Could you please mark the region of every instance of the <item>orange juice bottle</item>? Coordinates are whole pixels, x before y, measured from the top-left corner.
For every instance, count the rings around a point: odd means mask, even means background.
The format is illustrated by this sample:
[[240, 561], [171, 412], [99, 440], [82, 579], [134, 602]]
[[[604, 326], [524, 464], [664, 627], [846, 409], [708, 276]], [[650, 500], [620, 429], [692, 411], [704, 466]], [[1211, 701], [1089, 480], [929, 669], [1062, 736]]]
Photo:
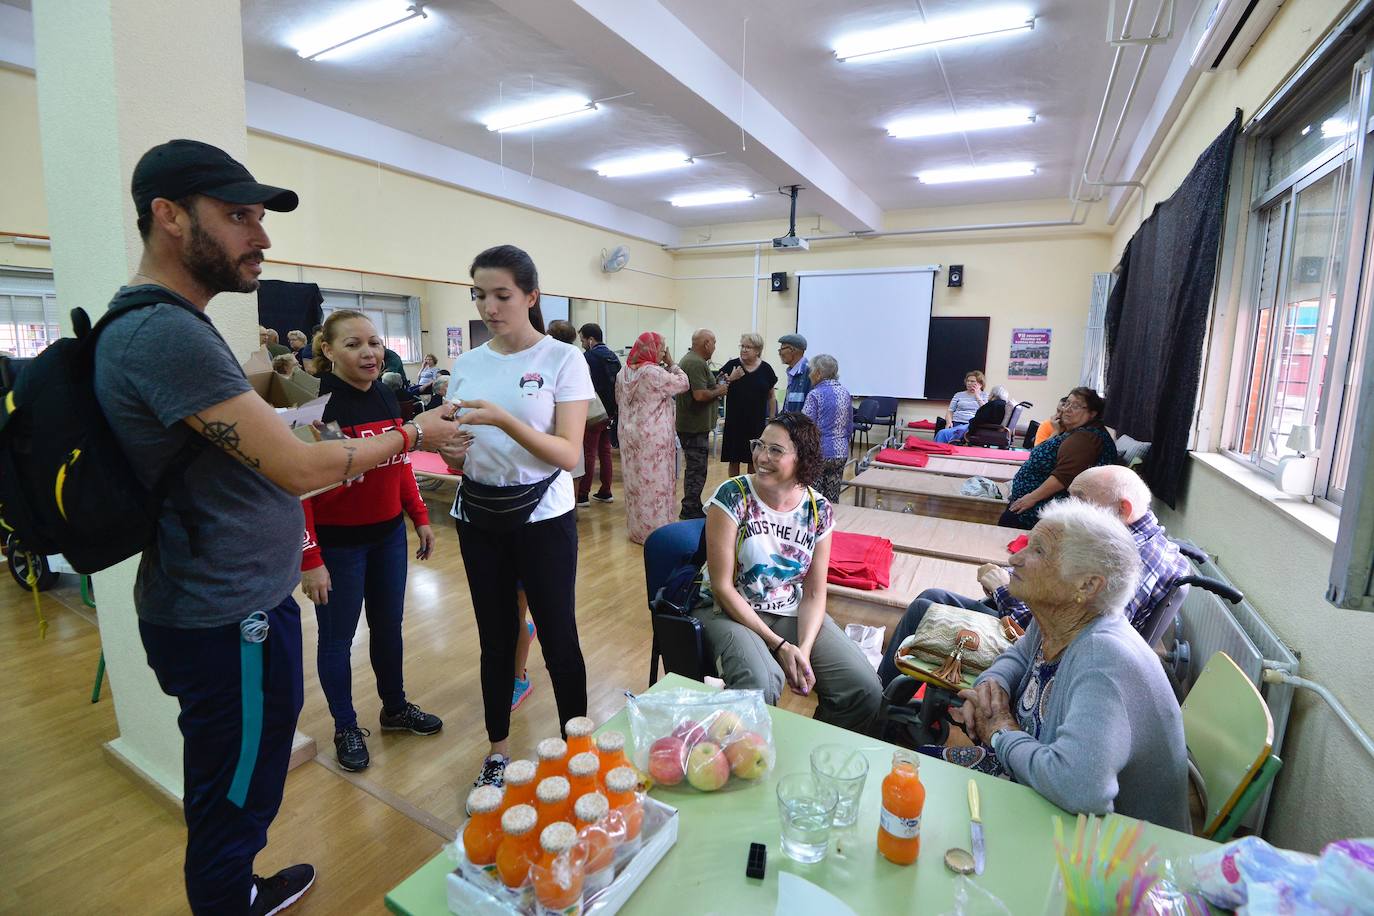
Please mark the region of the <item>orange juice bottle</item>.
[[539, 854], [536, 810], [528, 805], [518, 805], [509, 809], [502, 815], [501, 824], [504, 836], [498, 849], [496, 859], [497, 872], [507, 888], [518, 888], [525, 884], [531, 863], [537, 859]]
[[538, 763], [536, 778], [536, 783], [552, 776], [566, 776], [567, 772], [566, 768], [568, 753], [568, 747], [566, 742], [559, 738], [548, 738], [539, 742], [536, 748]]
[[600, 762], [599, 778], [603, 784], [606, 775], [610, 770], [620, 766], [629, 765], [624, 753], [625, 738], [624, 733], [617, 731], [606, 731], [596, 737], [595, 743]]
[[584, 886], [584, 897], [589, 897], [608, 885], [614, 877], [614, 848], [604, 822], [610, 810], [608, 798], [599, 792], [584, 795], [575, 802], [574, 811], [580, 840], [584, 843], [587, 851]]
[[467, 809], [471, 816], [462, 833], [464, 849], [468, 860], [475, 865], [486, 866], [495, 862], [497, 850], [503, 838], [503, 834], [500, 822], [502, 797], [501, 790], [495, 786], [487, 785], [472, 789], [467, 800]]
[[569, 719], [564, 728], [567, 738], [568, 753], [569, 757], [580, 753], [593, 751], [594, 747], [592, 735], [596, 725], [589, 717], [581, 716]]
[[541, 858], [538, 865], [531, 872], [539, 916], [577, 916], [581, 913], [584, 879], [584, 859], [573, 850], [577, 837], [576, 829], [569, 823], [559, 821], [545, 827], [540, 835]]
[[548, 825], [558, 821], [571, 821], [572, 813], [572, 800], [570, 796], [569, 780], [561, 776], [553, 776], [540, 781], [536, 790], [538, 822], [537, 827], [541, 831]]
[[571, 797], [575, 803], [577, 799], [588, 793], [597, 791], [598, 785], [599, 759], [595, 753], [589, 752], [584, 752], [572, 756], [569, 760], [568, 766], [571, 789]]
[[621, 810], [626, 820], [626, 842], [635, 840], [639, 835], [643, 819], [642, 803], [636, 794], [638, 779], [636, 772], [628, 766], [622, 766], [611, 770], [606, 776], [606, 793], [611, 810]]
[[915, 753], [899, 751], [894, 753], [892, 769], [882, 782], [882, 802], [877, 840], [877, 848], [883, 856], [895, 864], [910, 865], [918, 858], [920, 843], [920, 821], [925, 798], [925, 789], [919, 778], [919, 767]]
[[502, 813], [510, 808], [520, 804], [535, 805], [536, 801], [535, 764], [528, 760], [516, 760], [507, 765], [504, 776], [505, 791], [502, 806]]

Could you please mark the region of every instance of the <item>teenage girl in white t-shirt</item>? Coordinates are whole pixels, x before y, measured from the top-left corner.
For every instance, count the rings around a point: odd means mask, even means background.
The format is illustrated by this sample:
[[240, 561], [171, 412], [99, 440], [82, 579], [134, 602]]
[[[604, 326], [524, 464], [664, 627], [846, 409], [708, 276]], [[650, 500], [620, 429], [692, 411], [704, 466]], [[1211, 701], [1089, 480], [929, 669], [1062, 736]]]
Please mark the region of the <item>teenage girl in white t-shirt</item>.
[[547, 488], [524, 524], [506, 531], [484, 523], [474, 492], [465, 499], [461, 485], [453, 511], [478, 625], [485, 720], [491, 746], [475, 785], [502, 785], [508, 755], [511, 691], [520, 616], [517, 604], [517, 583], [523, 583], [553, 687], [561, 725], [587, 712], [586, 671], [579, 645], [574, 608], [577, 537], [573, 484], [569, 472], [582, 457], [582, 440], [588, 406], [594, 394], [587, 365], [580, 349], [544, 335], [536, 267], [526, 252], [509, 245], [489, 249], [479, 254], [470, 267], [475, 305], [493, 337], [488, 343], [459, 355], [454, 362], [447, 396], [460, 407], [458, 421], [471, 435], [442, 452], [451, 467], [463, 469], [464, 483], [508, 488], [547, 483]]

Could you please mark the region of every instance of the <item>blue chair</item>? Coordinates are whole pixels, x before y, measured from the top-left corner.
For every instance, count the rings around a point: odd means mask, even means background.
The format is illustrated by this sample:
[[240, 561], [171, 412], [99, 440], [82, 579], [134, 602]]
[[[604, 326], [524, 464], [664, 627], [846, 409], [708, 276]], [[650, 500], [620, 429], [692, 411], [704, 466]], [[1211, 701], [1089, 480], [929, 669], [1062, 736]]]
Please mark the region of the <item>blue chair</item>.
[[874, 397], [870, 400], [875, 401], [877, 413], [873, 420], [873, 425], [888, 425], [888, 438], [895, 435], [899, 402], [896, 397]]
[[853, 432], [851, 436], [851, 450], [853, 442], [853, 436], [861, 434], [864, 447], [868, 446], [868, 433], [878, 421], [879, 415], [879, 405], [876, 398], [863, 398], [853, 413]]
[[708, 640], [700, 622], [661, 600], [660, 592], [675, 569], [691, 561], [704, 535], [705, 519], [694, 519], [665, 525], [652, 532], [644, 543], [644, 563], [647, 598], [653, 634], [649, 685], [656, 683], [661, 658], [665, 673], [675, 673], [697, 680], [717, 673]]

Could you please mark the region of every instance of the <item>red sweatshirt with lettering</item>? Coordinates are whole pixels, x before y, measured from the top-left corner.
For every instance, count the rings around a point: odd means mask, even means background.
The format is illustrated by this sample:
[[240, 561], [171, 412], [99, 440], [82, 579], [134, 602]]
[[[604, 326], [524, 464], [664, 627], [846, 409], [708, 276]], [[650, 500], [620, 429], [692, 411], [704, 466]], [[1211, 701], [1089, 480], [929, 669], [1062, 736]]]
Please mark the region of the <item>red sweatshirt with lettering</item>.
[[[359, 546], [377, 542], [401, 524], [403, 509], [416, 527], [429, 524], [428, 510], [420, 494], [407, 454], [402, 453], [333, 489], [304, 500], [305, 529], [301, 569], [305, 571], [324, 565], [319, 546]], [[369, 390], [362, 391], [330, 374], [321, 376], [320, 394], [331, 396], [323, 415], [324, 422], [337, 421], [347, 438], [365, 438], [381, 434], [402, 425], [401, 413], [394, 393], [380, 381], [375, 381]]]

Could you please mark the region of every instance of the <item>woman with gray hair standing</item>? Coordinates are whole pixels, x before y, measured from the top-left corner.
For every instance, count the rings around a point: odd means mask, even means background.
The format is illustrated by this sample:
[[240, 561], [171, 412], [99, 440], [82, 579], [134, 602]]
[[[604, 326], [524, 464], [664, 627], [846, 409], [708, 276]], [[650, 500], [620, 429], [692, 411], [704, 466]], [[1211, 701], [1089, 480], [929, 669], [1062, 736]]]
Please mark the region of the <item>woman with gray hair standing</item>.
[[1034, 619], [1023, 637], [978, 677], [973, 689], [960, 691], [963, 706], [950, 711], [976, 745], [922, 749], [949, 761], [1015, 779], [1069, 812], [1104, 814], [1112, 811], [1188, 832], [1187, 755], [1180, 709], [1157, 657], [1121, 613], [1142, 571], [1138, 551], [1127, 528], [1107, 510], [1070, 498], [1044, 507], [1024, 549], [1011, 557], [1010, 592], [1029, 606]]
[[819, 354], [811, 358], [809, 365], [812, 388], [805, 400], [803, 412], [815, 422], [821, 434], [823, 465], [816, 488], [831, 502], [838, 502], [844, 468], [850, 457], [850, 444], [853, 428], [853, 410], [851, 394], [838, 380], [839, 370], [837, 359], [828, 354]]
[[751, 474], [755, 469], [750, 442], [761, 434], [767, 421], [776, 411], [775, 387], [778, 379], [771, 365], [761, 358], [764, 341], [758, 333], [744, 333], [740, 338], [739, 357], [729, 360], [718, 373], [731, 382], [726, 395], [724, 428], [721, 444], [721, 460], [728, 463], [730, 477], [739, 475], [743, 463]]

